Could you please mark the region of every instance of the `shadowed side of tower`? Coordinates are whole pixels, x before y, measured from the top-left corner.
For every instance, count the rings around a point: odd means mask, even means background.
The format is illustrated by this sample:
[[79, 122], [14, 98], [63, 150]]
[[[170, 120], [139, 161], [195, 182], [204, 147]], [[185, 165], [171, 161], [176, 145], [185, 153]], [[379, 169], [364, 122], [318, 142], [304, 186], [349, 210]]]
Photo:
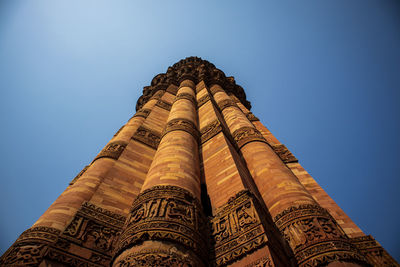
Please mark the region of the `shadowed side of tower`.
[[76, 176], [67, 188], [31, 228], [25, 231], [1, 258], [0, 263], [7, 266], [219, 266], [399, 266], [391, 257], [372, 237], [364, 234], [301, 166], [295, 158], [250, 111], [251, 107], [242, 88], [212, 64], [199, 58], [191, 57], [174, 64], [166, 73], [155, 76], [150, 86], [145, 87], [136, 107], [137, 112], [114, 136], [93, 161]]

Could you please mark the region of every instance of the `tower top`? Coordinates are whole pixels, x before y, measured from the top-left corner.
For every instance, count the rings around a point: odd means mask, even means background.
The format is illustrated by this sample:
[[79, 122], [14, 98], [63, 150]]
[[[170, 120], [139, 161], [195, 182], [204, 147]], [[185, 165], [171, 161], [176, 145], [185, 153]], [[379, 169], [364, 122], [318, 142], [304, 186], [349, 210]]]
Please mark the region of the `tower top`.
[[220, 85], [228, 93], [236, 96], [246, 108], [250, 109], [251, 105], [249, 101], [247, 101], [245, 92], [242, 87], [236, 84], [234, 77], [227, 77], [224, 72], [217, 68], [211, 63], [198, 57], [188, 57], [181, 60], [168, 68], [166, 73], [160, 73], [153, 78], [150, 86], [145, 86], [143, 89], [143, 95], [137, 100], [136, 110], [139, 110], [158, 90], [166, 90], [171, 83], [178, 86], [180, 82], [186, 79], [189, 79], [196, 83], [203, 81], [209, 86], [216, 84]]

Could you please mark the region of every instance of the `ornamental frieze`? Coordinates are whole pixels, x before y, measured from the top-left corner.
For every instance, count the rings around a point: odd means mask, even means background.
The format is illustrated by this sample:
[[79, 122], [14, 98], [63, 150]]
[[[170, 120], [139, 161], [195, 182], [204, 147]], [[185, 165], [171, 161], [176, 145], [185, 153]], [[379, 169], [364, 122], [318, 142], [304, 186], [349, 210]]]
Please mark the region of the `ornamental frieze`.
[[116, 267], [146, 267], [150, 266], [169, 267], [187, 267], [191, 266], [195, 267], [204, 265], [203, 263], [198, 261], [192, 257], [188, 257], [188, 255], [177, 251], [173, 251], [164, 249], [154, 249], [152, 250], [146, 249], [141, 250], [141, 251], [129, 254], [120, 259], [117, 259], [113, 266]]
[[389, 266], [400, 266], [390, 255], [372, 236], [368, 235], [369, 236], [363, 236], [359, 237], [351, 238], [351, 242], [364, 254], [368, 261], [372, 266], [380, 266], [384, 267]]
[[285, 145], [281, 144], [276, 144], [278, 145], [273, 145], [271, 146], [274, 151], [280, 158], [284, 163], [291, 163], [298, 162], [297, 158], [287, 149]]
[[127, 142], [119, 141], [113, 141], [115, 142], [111, 142], [108, 144], [106, 146], [96, 157], [93, 161], [93, 162], [100, 158], [109, 158], [117, 160], [124, 150], [127, 145]]
[[209, 101], [210, 99], [210, 98], [209, 94], [206, 94], [197, 101], [198, 105], [197, 103], [197, 108], [199, 108]]
[[181, 93], [177, 95], [174, 101], [174, 102], [184, 99], [189, 100], [194, 106], [198, 105], [196, 104], [196, 100], [195, 98], [192, 94], [188, 93]]
[[260, 141], [266, 143], [267, 143], [263, 136], [262, 135], [256, 128], [252, 127], [243, 127], [239, 129], [238, 129], [231, 134], [238, 145], [239, 148], [243, 147], [246, 144], [250, 142], [256, 141]]
[[141, 108], [143, 109], [138, 110], [134, 116], [132, 117], [140, 117], [147, 118], [151, 111], [151, 109], [147, 109]]
[[212, 237], [215, 242], [214, 250], [215, 256], [214, 262], [218, 266], [223, 266], [239, 259], [245, 256], [249, 253], [265, 245], [267, 241], [267, 238], [259, 216], [256, 210], [256, 201], [252, 194], [246, 190], [238, 193], [235, 197], [230, 199], [226, 205], [217, 210], [216, 215], [211, 219], [212, 231]]
[[326, 210], [317, 205], [307, 204], [295, 206], [285, 210], [274, 218], [275, 223], [285, 239], [294, 252], [296, 260], [300, 266], [318, 266], [327, 264], [334, 261], [349, 261], [366, 262], [365, 258], [350, 241], [343, 231]]
[[165, 100], [159, 99], [156, 104], [156, 106], [160, 107], [168, 111], [170, 111], [171, 110], [172, 104], [169, 103], [164, 101]]
[[206, 142], [216, 135], [222, 131], [222, 127], [218, 119], [216, 119], [204, 127], [200, 130], [201, 140], [201, 144], [205, 143]]
[[250, 112], [246, 114], [246, 118], [247, 117], [249, 121], [253, 122], [255, 121], [259, 121], [259, 119], [251, 112]]
[[166, 126], [162, 135], [163, 136], [170, 132], [174, 131], [179, 130], [185, 131], [189, 133], [197, 140], [198, 140], [200, 135], [195, 124], [191, 121], [186, 119], [173, 119], [168, 122], [167, 122]]
[[67, 227], [62, 234], [62, 236], [82, 246], [102, 253], [110, 256], [113, 250], [125, 220], [124, 216], [111, 212], [96, 206], [93, 204], [85, 202], [79, 210], [71, 222]]
[[161, 139], [161, 136], [157, 133], [143, 126], [140, 126], [136, 131], [132, 137], [132, 139], [139, 141], [149, 146], [154, 149], [157, 149]]
[[238, 108], [238, 107], [235, 102], [234, 100], [230, 99], [225, 99], [217, 103], [220, 110], [222, 112], [225, 108], [230, 107], [234, 107]]
[[175, 186], [155, 186], [142, 192], [138, 196], [134, 202], [118, 244], [117, 251], [121, 252], [125, 248], [146, 240], [151, 240], [168, 241], [179, 244], [191, 250], [202, 259], [207, 260], [208, 256], [207, 241], [207, 223], [200, 204], [194, 196], [186, 190]]

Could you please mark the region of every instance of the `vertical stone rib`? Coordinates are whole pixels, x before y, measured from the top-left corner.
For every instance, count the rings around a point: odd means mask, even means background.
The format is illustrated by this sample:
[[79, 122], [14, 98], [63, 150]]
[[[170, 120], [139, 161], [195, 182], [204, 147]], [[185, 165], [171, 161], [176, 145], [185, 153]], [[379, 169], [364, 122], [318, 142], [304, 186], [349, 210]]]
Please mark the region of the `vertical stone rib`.
[[[171, 109], [163, 135], [144, 183], [140, 194], [134, 202], [118, 244], [118, 253], [113, 266], [134, 266], [141, 262], [148, 264], [173, 263], [186, 264], [190, 266], [204, 266], [208, 258], [205, 237], [205, 221], [200, 203], [200, 179], [198, 145], [199, 137], [194, 88], [194, 83], [188, 79], [181, 83], [174, 102]], [[157, 260], [150, 263], [149, 258]]]
[[213, 85], [210, 89], [231, 133], [243, 156], [266, 205], [274, 219], [275, 223], [295, 254], [297, 262], [302, 266], [312, 266], [329, 262], [334, 262], [343, 260], [360, 261], [366, 260], [349, 241], [347, 237], [327, 211], [319, 206], [308, 192], [267, 143], [260, 132], [253, 125], [231, 97], [218, 85]]

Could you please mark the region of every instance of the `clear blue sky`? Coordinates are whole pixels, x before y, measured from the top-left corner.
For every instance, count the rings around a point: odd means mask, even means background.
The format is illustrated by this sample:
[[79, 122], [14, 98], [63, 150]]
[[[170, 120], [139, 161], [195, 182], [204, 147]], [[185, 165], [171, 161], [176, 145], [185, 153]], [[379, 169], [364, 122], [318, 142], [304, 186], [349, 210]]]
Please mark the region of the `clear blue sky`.
[[398, 1], [337, 0], [333, 1], [90, 1], [39, 1], [0, 0], [0, 139], [1, 145], [0, 216], [0, 252], [4, 252], [22, 231], [30, 227], [85, 165], [89, 163], [113, 135], [133, 114], [136, 101], [142, 90], [156, 74], [166, 71], [168, 66], [187, 56], [199, 56], [213, 63], [243, 86], [253, 106], [253, 112], [298, 158], [300, 162], [345, 211], [367, 234], [371, 234], [395, 257], [400, 261], [400, 174], [399, 160], [400, 148], [400, 7]]

